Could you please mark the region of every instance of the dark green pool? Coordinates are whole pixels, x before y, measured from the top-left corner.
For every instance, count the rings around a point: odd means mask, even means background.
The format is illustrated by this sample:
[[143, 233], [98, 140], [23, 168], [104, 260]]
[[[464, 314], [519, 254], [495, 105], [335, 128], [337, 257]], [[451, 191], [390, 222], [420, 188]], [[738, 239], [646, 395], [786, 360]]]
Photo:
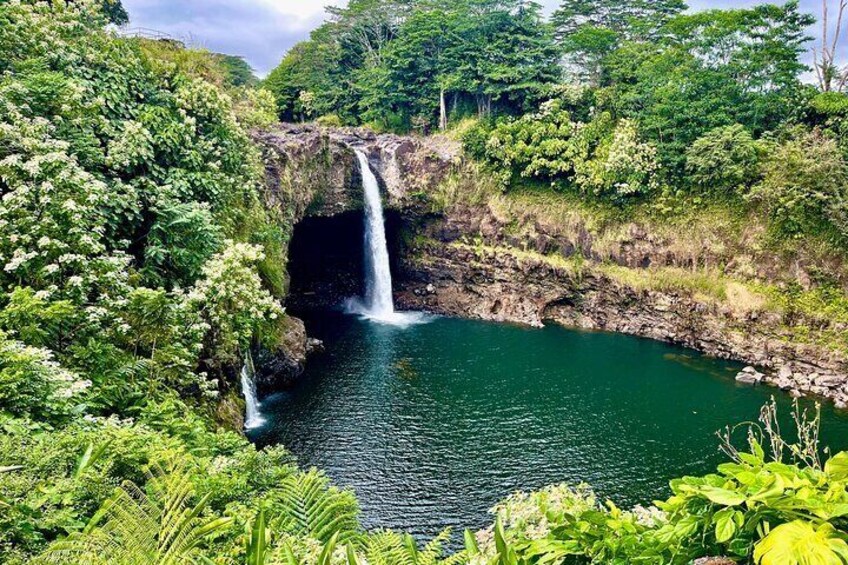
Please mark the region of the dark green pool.
[[[250, 435], [260, 444], [283, 443], [307, 466], [321, 467], [339, 484], [353, 487], [361, 503], [364, 524], [433, 535], [446, 526], [478, 528], [491, 522], [486, 510], [510, 492], [561, 482], [592, 484], [600, 494], [626, 506], [665, 496], [669, 477], [710, 471], [721, 460], [714, 432], [725, 425], [756, 418], [760, 407], [773, 393], [785, 408], [790, 400], [776, 389], [736, 385], [733, 377], [741, 366], [649, 340], [613, 334], [578, 332], [554, 326], [537, 329], [445, 318], [405, 328], [378, 325], [349, 316], [327, 315], [308, 321], [310, 333], [325, 340], [327, 351], [310, 359], [306, 375], [294, 391], [264, 399], [261, 409], [268, 423]], [[848, 448], [848, 418], [828, 406], [823, 407], [824, 437], [834, 448]]]

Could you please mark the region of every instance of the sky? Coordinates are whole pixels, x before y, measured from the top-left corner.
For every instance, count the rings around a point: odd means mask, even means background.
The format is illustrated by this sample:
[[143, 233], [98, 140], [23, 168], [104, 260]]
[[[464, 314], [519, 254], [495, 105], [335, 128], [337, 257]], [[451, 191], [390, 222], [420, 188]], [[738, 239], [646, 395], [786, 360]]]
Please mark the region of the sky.
[[[149, 28], [183, 40], [190, 45], [228, 54], [243, 56], [260, 76], [264, 76], [279, 63], [286, 51], [297, 42], [307, 38], [310, 31], [319, 25], [324, 18], [326, 5], [343, 5], [345, 0], [122, 0], [131, 17], [131, 27]], [[751, 6], [759, 2], [755, 0], [688, 0], [692, 10]], [[818, 15], [821, 6], [819, 0], [801, 0], [802, 9]], [[557, 7], [561, 0], [540, 0], [548, 13]]]

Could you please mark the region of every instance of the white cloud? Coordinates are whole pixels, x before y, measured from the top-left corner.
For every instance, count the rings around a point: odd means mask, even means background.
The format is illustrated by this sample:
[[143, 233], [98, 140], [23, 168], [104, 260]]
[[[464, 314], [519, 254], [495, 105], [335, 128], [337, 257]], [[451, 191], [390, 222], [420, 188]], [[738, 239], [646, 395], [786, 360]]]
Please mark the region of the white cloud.
[[283, 16], [293, 16], [303, 21], [309, 21], [314, 19], [323, 15], [325, 6], [330, 5], [337, 6], [342, 4], [344, 0], [257, 0], [258, 3], [267, 6]]

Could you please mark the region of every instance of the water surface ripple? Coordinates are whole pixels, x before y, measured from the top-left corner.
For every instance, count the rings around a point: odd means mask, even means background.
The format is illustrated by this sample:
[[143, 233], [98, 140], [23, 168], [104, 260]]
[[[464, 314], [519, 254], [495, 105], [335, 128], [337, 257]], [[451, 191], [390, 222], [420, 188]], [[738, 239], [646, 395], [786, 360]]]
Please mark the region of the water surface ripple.
[[[325, 340], [327, 351], [311, 358], [305, 375], [295, 390], [264, 399], [262, 405], [267, 424], [249, 433], [259, 445], [282, 443], [296, 455], [302, 465], [322, 468], [339, 484], [354, 488], [361, 504], [365, 526], [400, 529], [431, 537], [446, 526], [478, 528], [490, 523], [489, 508], [511, 492], [559, 482], [589, 483], [602, 495], [625, 507], [668, 495], [667, 480], [678, 475], [710, 472], [720, 460], [715, 432], [725, 425], [755, 419], [761, 405], [776, 394], [786, 416], [790, 400], [776, 389], [738, 385], [732, 378], [741, 366], [654, 341], [620, 335], [574, 331], [554, 326], [538, 329], [445, 318], [405, 329], [335, 314], [308, 319], [309, 333]], [[825, 405], [823, 437], [836, 449], [848, 449], [848, 418]]]

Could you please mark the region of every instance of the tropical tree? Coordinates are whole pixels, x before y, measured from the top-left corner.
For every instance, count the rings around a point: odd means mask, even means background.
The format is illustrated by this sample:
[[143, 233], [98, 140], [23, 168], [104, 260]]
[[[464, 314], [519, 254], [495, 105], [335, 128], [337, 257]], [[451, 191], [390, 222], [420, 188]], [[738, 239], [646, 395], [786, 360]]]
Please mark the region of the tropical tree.
[[558, 38], [565, 39], [584, 27], [602, 28], [611, 31], [625, 40], [654, 38], [659, 30], [668, 20], [684, 11], [687, 7], [683, 0], [563, 0], [552, 16], [552, 22], [555, 26]]

